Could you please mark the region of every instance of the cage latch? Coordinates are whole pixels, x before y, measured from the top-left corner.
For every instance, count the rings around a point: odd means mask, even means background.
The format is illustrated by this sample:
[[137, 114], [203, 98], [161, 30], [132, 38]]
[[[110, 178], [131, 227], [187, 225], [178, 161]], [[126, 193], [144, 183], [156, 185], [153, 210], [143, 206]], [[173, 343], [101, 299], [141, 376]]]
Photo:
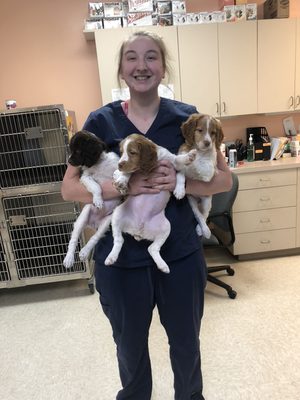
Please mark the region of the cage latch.
[[9, 219], [10, 226], [18, 226], [23, 225], [23, 226], [27, 225], [26, 216], [24, 215], [17, 215], [13, 216], [10, 216]]
[[43, 138], [43, 132], [41, 127], [39, 126], [35, 127], [31, 127], [27, 128], [24, 129], [26, 139], [28, 140], [40, 138]]

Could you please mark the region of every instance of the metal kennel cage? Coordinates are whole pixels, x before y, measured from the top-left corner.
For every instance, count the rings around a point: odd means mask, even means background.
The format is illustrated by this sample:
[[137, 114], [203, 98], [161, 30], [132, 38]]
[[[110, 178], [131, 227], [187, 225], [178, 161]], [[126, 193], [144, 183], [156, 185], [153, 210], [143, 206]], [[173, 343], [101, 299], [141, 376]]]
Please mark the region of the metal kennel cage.
[[[30, 194], [22, 194], [2, 199], [3, 218], [5, 223], [6, 231], [6, 256], [1, 267], [1, 281], [14, 286], [18, 286], [62, 280], [76, 279], [80, 278], [89, 280], [91, 276], [89, 262], [80, 261], [78, 254], [84, 243], [84, 238], [79, 242], [75, 255], [75, 262], [72, 268], [66, 269], [63, 265], [63, 260], [66, 254], [74, 222], [80, 212], [79, 206], [75, 203], [63, 201], [60, 192]], [[10, 271], [14, 279], [10, 280]]]
[[74, 222], [81, 210], [78, 203], [64, 201], [60, 193], [61, 184], [67, 165], [69, 136], [76, 131], [75, 117], [73, 112], [65, 110], [63, 105], [52, 105], [0, 111], [0, 287], [12, 287], [65, 280], [82, 279], [87, 279], [90, 292], [94, 292], [92, 268], [93, 263], [89, 261], [83, 262], [79, 260], [78, 254], [85, 241], [83, 234], [75, 253], [75, 263], [71, 269], [64, 269], [63, 262], [66, 253]]
[[68, 132], [65, 111], [63, 105], [56, 105], [52, 106], [43, 106], [30, 109], [26, 108], [10, 110], [0, 113], [0, 187], [3, 189], [18, 187], [22, 187], [26, 185], [38, 185], [53, 182], [58, 182], [62, 180], [66, 167], [68, 140]]

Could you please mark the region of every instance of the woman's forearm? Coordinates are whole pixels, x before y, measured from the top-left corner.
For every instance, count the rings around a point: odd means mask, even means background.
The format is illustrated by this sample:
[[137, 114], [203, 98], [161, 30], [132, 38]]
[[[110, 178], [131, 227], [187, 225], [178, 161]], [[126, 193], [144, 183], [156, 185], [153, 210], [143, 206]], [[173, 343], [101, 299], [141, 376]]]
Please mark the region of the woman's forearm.
[[206, 182], [195, 180], [187, 179], [186, 184], [186, 193], [189, 194], [196, 196], [194, 197], [201, 196], [207, 196], [215, 194], [221, 192], [225, 192], [230, 190], [232, 186], [232, 179], [231, 172], [225, 161], [223, 155], [218, 151], [217, 158], [217, 163], [218, 171], [217, 173], [210, 182]]
[[[70, 166], [68, 166], [62, 183], [61, 190], [62, 196], [64, 200], [69, 201], [76, 201], [84, 203], [92, 203], [92, 195], [85, 187], [80, 181], [80, 172], [78, 168]], [[113, 187], [112, 182], [108, 180], [101, 184], [102, 194], [104, 200], [114, 199], [112, 198], [120, 197], [120, 193]]]

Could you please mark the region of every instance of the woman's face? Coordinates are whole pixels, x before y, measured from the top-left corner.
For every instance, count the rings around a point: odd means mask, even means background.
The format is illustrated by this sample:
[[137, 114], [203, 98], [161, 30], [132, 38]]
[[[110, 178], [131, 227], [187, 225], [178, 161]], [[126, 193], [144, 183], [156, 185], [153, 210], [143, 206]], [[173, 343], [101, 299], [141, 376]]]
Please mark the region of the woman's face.
[[121, 76], [125, 81], [131, 91], [135, 91], [141, 93], [145, 93], [149, 91], [156, 90], [164, 76], [165, 71], [163, 65], [160, 49], [152, 39], [147, 37], [138, 37], [124, 47], [121, 65]]

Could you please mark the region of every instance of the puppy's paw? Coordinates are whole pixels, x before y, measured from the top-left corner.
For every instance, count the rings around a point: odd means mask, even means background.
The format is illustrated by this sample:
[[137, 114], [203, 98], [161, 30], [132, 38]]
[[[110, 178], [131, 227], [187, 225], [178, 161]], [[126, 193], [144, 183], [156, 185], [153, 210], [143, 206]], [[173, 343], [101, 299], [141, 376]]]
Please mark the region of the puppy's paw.
[[75, 260], [74, 259], [74, 255], [72, 254], [67, 254], [64, 259], [63, 262], [64, 267], [67, 269], [71, 268], [73, 265]]
[[93, 202], [94, 206], [100, 209], [102, 209], [104, 204], [104, 202], [101, 196], [95, 196], [94, 194], [93, 198]]
[[110, 254], [109, 254], [106, 259], [105, 258], [104, 264], [108, 266], [114, 264], [117, 258]]
[[114, 171], [112, 183], [115, 188], [123, 195], [126, 195], [128, 190], [128, 182], [129, 178], [123, 174], [118, 170], [117, 170], [115, 171]]
[[167, 264], [165, 263], [160, 263], [160, 264], [156, 266], [163, 272], [167, 274], [170, 273], [170, 270]]
[[185, 194], [186, 194], [184, 186], [183, 188], [175, 187], [174, 191], [173, 192], [173, 193], [176, 198], [176, 199], [180, 200], [180, 199], [184, 198]]
[[85, 247], [87, 246], [84, 246], [79, 253], [79, 257], [81, 261], [86, 261], [88, 258], [90, 252], [88, 248]]
[[196, 149], [193, 149], [188, 152], [190, 153], [187, 153], [187, 158], [185, 164], [185, 165], [189, 165], [190, 164], [196, 159], [197, 151]]
[[203, 236], [208, 239], [210, 238], [211, 234], [211, 232], [208, 226], [206, 225], [202, 227], [202, 230], [199, 225], [198, 225], [201, 231]]

